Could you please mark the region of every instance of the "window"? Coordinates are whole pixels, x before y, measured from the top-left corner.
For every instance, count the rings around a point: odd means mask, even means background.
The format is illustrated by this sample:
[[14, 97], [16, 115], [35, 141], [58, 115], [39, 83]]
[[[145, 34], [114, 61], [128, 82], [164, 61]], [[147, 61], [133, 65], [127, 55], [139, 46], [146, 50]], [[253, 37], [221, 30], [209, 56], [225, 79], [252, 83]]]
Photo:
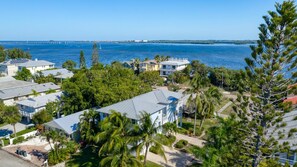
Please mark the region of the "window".
[[161, 110], [159, 110], [159, 114], [161, 114]]
[[172, 66], [172, 69], [176, 69], [176, 66]]
[[161, 126], [161, 122], [159, 122], [159, 126]]
[[163, 75], [166, 75], [166, 73], [167, 72], [163, 71]]
[[166, 67], [166, 65], [163, 65], [162, 68], [165, 69]]

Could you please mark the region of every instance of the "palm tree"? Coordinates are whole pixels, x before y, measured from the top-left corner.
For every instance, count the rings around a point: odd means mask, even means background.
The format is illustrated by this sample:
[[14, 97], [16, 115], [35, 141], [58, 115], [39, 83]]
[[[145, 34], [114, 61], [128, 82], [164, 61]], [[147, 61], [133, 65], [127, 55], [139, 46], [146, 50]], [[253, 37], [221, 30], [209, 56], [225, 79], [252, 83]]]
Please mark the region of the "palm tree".
[[4, 109], [4, 114], [3, 112], [4, 119], [7, 123], [12, 125], [14, 129], [15, 138], [16, 136], [17, 138], [16, 130], [15, 126], [17, 122], [21, 121], [22, 116], [21, 115], [17, 107], [15, 106], [5, 106]]
[[177, 124], [168, 122], [163, 125], [163, 129], [165, 132], [167, 136], [171, 136], [172, 134], [177, 132], [178, 129]]
[[131, 155], [131, 149], [127, 146], [132, 144], [132, 137], [130, 136], [132, 128], [132, 124], [130, 120], [125, 115], [121, 115], [121, 113], [115, 111], [111, 111], [111, 114], [100, 123], [101, 132], [98, 133], [95, 137], [95, 142], [102, 146], [99, 150], [99, 156], [103, 158], [100, 162], [101, 166], [109, 166], [111, 167], [116, 166], [120, 167], [133, 166], [142, 166], [140, 160]]
[[135, 132], [136, 132], [138, 141], [136, 147], [135, 145], [137, 157], [138, 156], [139, 156], [141, 151], [144, 149], [145, 153], [144, 158], [144, 166], [145, 166], [147, 161], [147, 157], [148, 151], [150, 146], [154, 146], [157, 150], [160, 155], [167, 161], [164, 150], [162, 144], [157, 141], [155, 137], [161, 127], [158, 126], [157, 123], [158, 118], [157, 118], [153, 121], [152, 121], [149, 113], [144, 112], [142, 113], [141, 114], [141, 119], [139, 125], [136, 127]]
[[161, 61], [161, 59], [159, 55], [156, 55], [154, 58], [157, 63], [159, 64]]
[[135, 58], [134, 60], [133, 58], [133, 65], [135, 69], [136, 67], [136, 74], [138, 75], [140, 72], [140, 59], [139, 58]]
[[32, 95], [35, 97], [39, 96], [41, 94], [35, 90], [32, 89]]
[[194, 125], [193, 132], [195, 136], [196, 134], [197, 114], [197, 112], [201, 111], [201, 108], [198, 107], [201, 107], [201, 98], [200, 96], [203, 92], [203, 90], [201, 90], [209, 84], [209, 82], [208, 78], [203, 75], [200, 75], [197, 71], [194, 75], [194, 76], [190, 83], [192, 87], [192, 88], [190, 91], [191, 94], [189, 98], [188, 99], [187, 104], [188, 108], [194, 112]]
[[128, 148], [129, 143], [126, 143], [129, 141], [125, 141], [123, 146], [119, 147], [121, 148], [119, 151], [109, 155], [101, 160], [100, 162], [100, 166], [117, 167], [142, 167], [143, 165], [141, 161], [134, 156], [130, 154], [130, 150]]
[[80, 117], [80, 122], [79, 127], [82, 139], [88, 142], [88, 143], [92, 142], [96, 132], [97, 127], [96, 126], [98, 121], [99, 115], [95, 110], [91, 109], [89, 110], [84, 112]]

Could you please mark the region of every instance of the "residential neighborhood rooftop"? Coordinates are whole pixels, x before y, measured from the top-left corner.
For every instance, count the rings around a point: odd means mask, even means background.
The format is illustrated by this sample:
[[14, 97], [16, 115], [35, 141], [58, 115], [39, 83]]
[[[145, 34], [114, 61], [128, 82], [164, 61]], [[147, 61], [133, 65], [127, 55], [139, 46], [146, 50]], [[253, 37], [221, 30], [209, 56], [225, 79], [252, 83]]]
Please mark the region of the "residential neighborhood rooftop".
[[58, 93], [53, 93], [42, 96], [38, 96], [33, 98], [29, 98], [25, 100], [19, 101], [18, 100], [17, 104], [31, 107], [36, 108], [44, 107], [49, 102], [53, 102], [59, 100], [60, 100], [62, 93], [63, 92], [56, 92]]
[[74, 75], [73, 72], [68, 70], [64, 68], [60, 69], [48, 70], [41, 71], [42, 73], [45, 77], [49, 75], [53, 75], [56, 78], [63, 79], [70, 78]]
[[152, 114], [162, 109], [173, 99], [180, 99], [182, 96], [182, 94], [165, 90], [156, 90], [149, 92], [121, 102], [105, 107], [96, 110], [99, 112], [110, 114], [111, 111], [114, 110], [123, 114], [127, 114], [126, 115], [129, 119], [139, 120], [140, 116], [141, 116], [141, 112], [146, 112], [150, 114]]
[[24, 59], [12, 59], [8, 60], [0, 64], [7, 65], [17, 65], [23, 67], [28, 67], [39, 66], [54, 65], [54, 63], [47, 61], [43, 60], [39, 60], [35, 59], [36, 60]]
[[6, 89], [4, 89], [0, 90], [0, 99], [5, 100], [3, 99], [8, 99], [16, 97], [24, 96], [32, 94], [33, 90], [39, 93], [41, 92], [45, 92], [49, 90], [55, 90], [60, 89], [60, 86], [53, 84], [55, 83], [48, 82], [50, 83], [38, 84], [34, 83], [33, 85], [27, 85], [20, 87], [14, 87]]
[[4, 77], [0, 77], [0, 91], [3, 90], [8, 89], [12, 89], [22, 87], [37, 85], [37, 83], [34, 83], [25, 81], [17, 80], [12, 77], [8, 76]]
[[164, 61], [159, 64], [164, 65], [185, 65], [191, 63], [187, 60], [189, 59], [181, 59], [175, 58], [171, 58], [167, 61]]
[[56, 119], [47, 123], [45, 123], [45, 126], [52, 127], [50, 128], [55, 128], [63, 131], [69, 135], [70, 135], [75, 132], [78, 128], [79, 121], [80, 119], [80, 114], [81, 116], [84, 112], [85, 111], [81, 111], [76, 113], [57, 119]]

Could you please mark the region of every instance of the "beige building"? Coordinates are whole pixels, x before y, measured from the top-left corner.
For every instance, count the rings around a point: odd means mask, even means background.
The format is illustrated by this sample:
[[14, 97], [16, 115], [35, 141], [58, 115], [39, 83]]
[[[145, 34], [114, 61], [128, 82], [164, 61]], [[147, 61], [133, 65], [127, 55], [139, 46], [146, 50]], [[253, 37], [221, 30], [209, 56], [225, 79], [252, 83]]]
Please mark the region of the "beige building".
[[24, 59], [12, 59], [1, 63], [0, 64], [0, 74], [2, 74], [6, 76], [15, 76], [17, 72], [23, 68], [25, 68], [29, 70], [32, 74], [35, 74], [36, 72], [49, 69], [54, 68], [54, 63], [49, 62], [44, 60], [37, 60], [37, 59], [33, 61], [34, 60]]

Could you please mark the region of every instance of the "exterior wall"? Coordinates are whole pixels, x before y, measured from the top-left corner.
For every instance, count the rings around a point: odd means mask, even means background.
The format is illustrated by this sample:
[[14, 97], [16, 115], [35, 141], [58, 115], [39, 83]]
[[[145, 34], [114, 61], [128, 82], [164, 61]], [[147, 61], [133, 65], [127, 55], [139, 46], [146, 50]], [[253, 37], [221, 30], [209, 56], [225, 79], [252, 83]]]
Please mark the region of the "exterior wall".
[[158, 64], [142, 63], [140, 65], [140, 70], [141, 72], [148, 71], [156, 71], [160, 70], [160, 65]]
[[31, 119], [32, 119], [33, 115], [42, 110], [45, 109], [45, 106], [39, 107], [40, 108], [35, 108], [28, 106], [18, 105], [19, 110], [22, 116], [27, 118], [28, 123]]
[[4, 64], [0, 65], [0, 73], [2, 73], [8, 76], [15, 76], [18, 70], [18, 67], [15, 65], [2, 65]]
[[15, 103], [14, 99], [5, 99], [7, 100], [3, 100], [3, 103], [8, 106], [11, 106], [15, 104]]
[[162, 64], [160, 70], [160, 76], [167, 76], [171, 74], [176, 71], [180, 71], [186, 68], [187, 66], [186, 64], [182, 65], [179, 65], [175, 64], [177, 65], [172, 65]]
[[[45, 70], [49, 69], [54, 68], [54, 65], [49, 65], [45, 66], [41, 66], [27, 67], [25, 68], [27, 69], [32, 73], [30, 74], [34, 74], [38, 72], [39, 71]], [[19, 70], [20, 70], [24, 67], [22, 67], [20, 65]]]

